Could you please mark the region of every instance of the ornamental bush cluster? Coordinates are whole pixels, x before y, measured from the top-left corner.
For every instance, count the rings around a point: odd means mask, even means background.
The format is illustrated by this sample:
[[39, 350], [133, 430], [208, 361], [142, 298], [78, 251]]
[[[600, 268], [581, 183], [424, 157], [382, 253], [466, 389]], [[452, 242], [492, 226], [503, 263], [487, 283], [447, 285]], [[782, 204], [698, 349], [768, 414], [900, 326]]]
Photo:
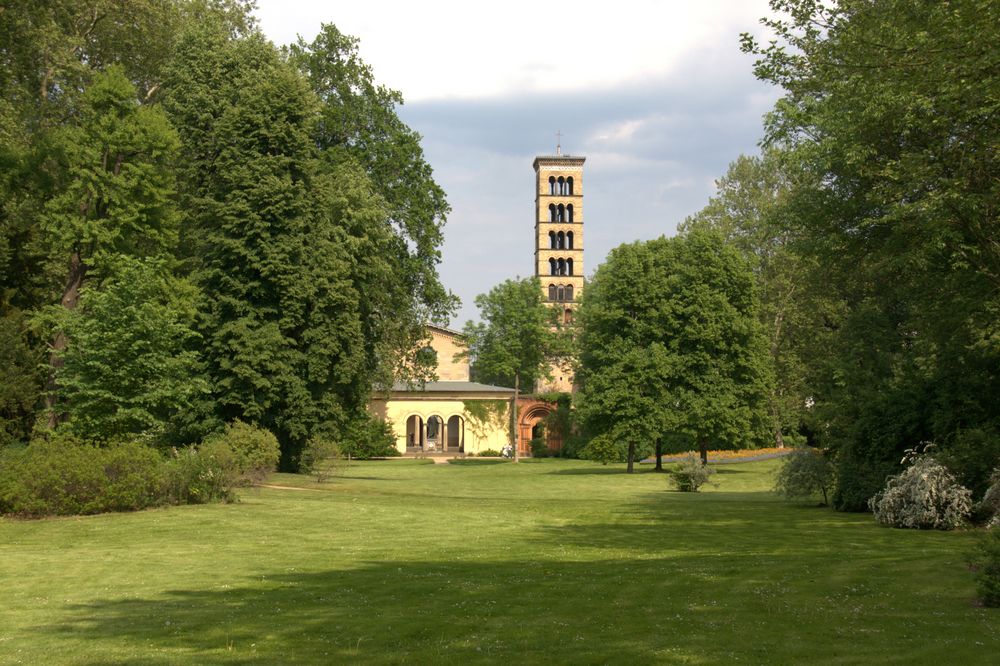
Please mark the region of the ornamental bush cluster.
[[139, 510], [159, 505], [233, 501], [235, 488], [260, 479], [264, 469], [274, 469], [277, 462], [277, 442], [269, 431], [238, 423], [229, 427], [222, 435], [211, 438], [200, 446], [175, 450], [165, 456], [162, 451], [138, 442], [115, 442], [99, 445], [65, 433], [59, 433], [37, 439], [27, 446], [8, 447], [0, 450], [0, 513], [27, 518], [58, 515], [76, 515]]
[[670, 478], [680, 492], [697, 492], [701, 486], [708, 482], [711, 475], [715, 473], [714, 469], [702, 463], [699, 457], [693, 453], [687, 455], [670, 474]]
[[888, 526], [902, 528], [950, 530], [958, 527], [970, 513], [972, 507], [971, 492], [958, 483], [952, 473], [932, 456], [923, 455], [915, 457], [911, 465], [898, 475], [889, 478], [884, 490], [869, 499], [869, 506], [879, 523]]

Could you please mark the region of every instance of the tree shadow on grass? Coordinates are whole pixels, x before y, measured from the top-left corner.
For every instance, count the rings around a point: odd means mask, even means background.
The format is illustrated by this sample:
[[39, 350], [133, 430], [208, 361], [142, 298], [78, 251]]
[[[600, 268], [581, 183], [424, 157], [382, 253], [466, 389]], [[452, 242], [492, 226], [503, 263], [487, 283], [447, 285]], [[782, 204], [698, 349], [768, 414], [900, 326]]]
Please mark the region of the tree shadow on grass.
[[[571, 476], [580, 475], [628, 475], [625, 467], [616, 465], [600, 466], [595, 465], [591, 467], [577, 467], [565, 469], [557, 469], [546, 472], [546, 474]], [[656, 471], [651, 469], [639, 469], [637, 466], [635, 474], [643, 474]]]
[[[809, 663], [819, 655], [838, 655], [853, 663], [878, 662], [890, 654], [899, 663], [938, 661], [972, 663], [960, 657], [987, 653], [1000, 645], [988, 622], [979, 627], [974, 640], [953, 640], [952, 628], [939, 615], [909, 613], [893, 608], [894, 595], [913, 593], [848, 579], [841, 584], [825, 582], [827, 574], [840, 563], [824, 558], [837, 535], [801, 531], [810, 520], [784, 517], [780, 529], [794, 534], [762, 533], [746, 520], [756, 508], [743, 496], [719, 503], [726, 510], [691, 513], [698, 503], [680, 502], [666, 510], [649, 501], [626, 514], [633, 522], [555, 527], [530, 535], [542, 544], [520, 546], [531, 556], [504, 560], [364, 561], [347, 568], [307, 572], [280, 570], [232, 580], [220, 573], [219, 584], [209, 589], [176, 588], [153, 597], [99, 600], [66, 608], [61, 623], [33, 628], [33, 636], [42, 641], [65, 639], [83, 645], [73, 663], [277, 663], [650, 663], [726, 663], [738, 659], [755, 663]], [[892, 565], [891, 551], [866, 553], [869, 562], [849, 562], [851, 570]], [[775, 539], [781, 538], [787, 549], [778, 554]], [[878, 618], [879, 632], [871, 632], [873, 618]]]

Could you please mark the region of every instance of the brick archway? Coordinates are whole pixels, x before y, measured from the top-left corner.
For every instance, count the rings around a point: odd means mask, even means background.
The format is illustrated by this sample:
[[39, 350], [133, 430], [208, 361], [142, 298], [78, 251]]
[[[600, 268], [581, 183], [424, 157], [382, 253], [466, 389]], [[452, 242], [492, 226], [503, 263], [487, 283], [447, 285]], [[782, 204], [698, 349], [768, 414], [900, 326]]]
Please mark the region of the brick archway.
[[[529, 396], [518, 399], [518, 445], [519, 455], [531, 455], [530, 444], [533, 428], [550, 414], [556, 410], [557, 404], [541, 400]], [[546, 437], [549, 450], [553, 452], [559, 451], [563, 445], [561, 439], [547, 432]]]

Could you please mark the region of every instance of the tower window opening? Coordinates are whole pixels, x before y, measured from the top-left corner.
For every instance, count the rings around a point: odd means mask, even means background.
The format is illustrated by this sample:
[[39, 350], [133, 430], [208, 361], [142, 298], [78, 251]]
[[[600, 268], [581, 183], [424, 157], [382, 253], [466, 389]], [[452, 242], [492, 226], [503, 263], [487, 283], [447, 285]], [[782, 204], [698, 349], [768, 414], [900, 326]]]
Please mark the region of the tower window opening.
[[573, 289], [573, 285], [567, 285], [565, 288], [565, 301], [574, 301]]
[[574, 233], [571, 231], [566, 233], [566, 247], [569, 249], [574, 249]]
[[550, 249], [557, 249], [557, 237], [555, 232], [550, 231], [548, 234], [550, 242]]
[[574, 182], [573, 177], [568, 177], [566, 180], [566, 194], [570, 195], [574, 195]]
[[557, 194], [556, 183], [555, 177], [551, 176], [549, 178], [549, 195], [553, 195]]
[[568, 271], [568, 273], [563, 273], [564, 275], [568, 275], [572, 276], [574, 274], [573, 271], [573, 259], [570, 259], [566, 260], [566, 268]]
[[562, 195], [566, 194], [566, 182], [564, 178], [560, 176], [557, 181], [557, 186], [558, 194]]
[[551, 301], [557, 301], [557, 288], [555, 284], [550, 284], [548, 289], [549, 299]]
[[564, 310], [564, 324], [570, 324], [572, 321], [572, 310], [568, 308]]
[[558, 275], [563, 276], [567, 275], [567, 260], [560, 258], [557, 263]]
[[550, 222], [557, 222], [557, 210], [555, 204], [550, 204], [549, 206], [550, 218]]
[[565, 300], [564, 286], [559, 286], [557, 291], [558, 295], [558, 301], [562, 302], [563, 301]]
[[557, 249], [565, 249], [566, 245], [566, 237], [564, 232], [560, 231], [556, 236], [557, 245]]
[[566, 210], [564, 204], [559, 204], [556, 208], [556, 216], [555, 220], [558, 222], [565, 222]]
[[574, 205], [570, 204], [566, 206], [566, 217], [567, 221], [571, 223], [574, 221], [573, 216], [573, 206]]
[[554, 276], [558, 274], [557, 269], [558, 271], [558, 266], [556, 261], [553, 257], [549, 259], [550, 269], [550, 275]]

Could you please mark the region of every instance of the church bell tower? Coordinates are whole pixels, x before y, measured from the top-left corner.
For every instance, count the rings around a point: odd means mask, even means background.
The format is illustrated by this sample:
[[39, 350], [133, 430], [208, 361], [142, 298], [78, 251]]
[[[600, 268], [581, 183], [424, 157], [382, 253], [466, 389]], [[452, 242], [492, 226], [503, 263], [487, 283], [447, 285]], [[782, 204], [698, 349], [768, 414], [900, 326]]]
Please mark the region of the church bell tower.
[[[557, 147], [556, 154], [536, 157], [533, 164], [536, 184], [535, 210], [535, 274], [540, 281], [544, 299], [552, 308], [558, 308], [563, 322], [571, 321], [576, 304], [582, 293], [584, 282], [583, 250], [584, 246], [583, 221], [583, 166], [585, 158], [561, 154], [561, 148]], [[568, 368], [553, 367], [551, 383], [539, 389], [565, 391], [572, 391], [572, 376]]]

